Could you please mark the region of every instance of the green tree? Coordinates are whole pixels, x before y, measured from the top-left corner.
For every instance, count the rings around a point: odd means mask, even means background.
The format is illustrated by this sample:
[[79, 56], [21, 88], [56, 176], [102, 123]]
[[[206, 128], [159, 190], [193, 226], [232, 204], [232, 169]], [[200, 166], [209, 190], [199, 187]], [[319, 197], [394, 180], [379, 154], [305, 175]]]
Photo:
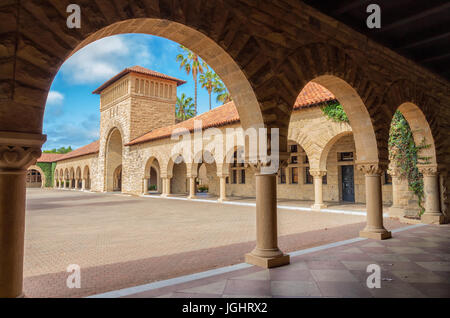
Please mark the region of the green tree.
[[223, 82], [219, 79], [217, 86], [214, 89], [214, 93], [217, 94], [216, 99], [217, 102], [221, 102], [224, 104], [229, 102], [232, 100], [231, 96], [228, 91], [226, 87]]
[[209, 97], [209, 109], [210, 111], [212, 106], [211, 101], [211, 96], [216, 87], [219, 85], [220, 79], [216, 73], [211, 70], [208, 69], [205, 73], [200, 75], [200, 81], [202, 88], [204, 88], [208, 91]]
[[177, 97], [176, 108], [176, 117], [181, 120], [185, 120], [191, 118], [195, 116], [195, 110], [193, 102], [191, 97], [188, 97], [183, 93], [182, 92], [181, 97]]
[[195, 91], [194, 105], [195, 111], [195, 115], [197, 115], [197, 95], [198, 75], [204, 72], [201, 60], [199, 56], [195, 53], [191, 51], [187, 48], [181, 45], [180, 46], [181, 51], [182, 49], [182, 53], [178, 54], [175, 60], [180, 63], [180, 69], [184, 69], [188, 75], [192, 73], [193, 79], [194, 79]]
[[69, 147], [65, 148], [67, 147], [54, 148], [50, 150], [45, 150], [42, 152], [47, 153], [64, 154], [72, 151], [73, 150], [70, 145]]

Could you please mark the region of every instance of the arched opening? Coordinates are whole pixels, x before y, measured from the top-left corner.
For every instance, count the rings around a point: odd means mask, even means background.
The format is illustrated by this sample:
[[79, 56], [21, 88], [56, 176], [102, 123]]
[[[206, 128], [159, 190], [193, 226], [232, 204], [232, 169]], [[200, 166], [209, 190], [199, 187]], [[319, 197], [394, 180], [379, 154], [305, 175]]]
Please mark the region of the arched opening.
[[72, 190], [73, 189], [76, 187], [75, 176], [75, 171], [73, 167], [71, 167], [69, 171], [69, 186]]
[[122, 165], [119, 165], [115, 170], [113, 176], [113, 191], [121, 192], [122, 188]]
[[32, 166], [27, 170], [26, 179], [26, 187], [29, 188], [40, 188], [44, 186], [45, 182], [45, 176], [41, 169], [40, 169], [36, 166]]
[[145, 169], [144, 184], [144, 193], [161, 193], [162, 191], [162, 184], [160, 174], [160, 165], [158, 159], [155, 157], [151, 157], [147, 162]]
[[82, 187], [82, 179], [81, 168], [79, 167], [77, 167], [75, 177], [76, 185], [76, 189], [81, 189]]
[[187, 174], [187, 165], [182, 154], [174, 157], [176, 159], [170, 159], [168, 166], [168, 175], [171, 176], [170, 181], [170, 190], [172, 194], [180, 194], [187, 195], [189, 188]]
[[91, 184], [90, 171], [89, 166], [85, 166], [84, 168], [83, 175], [83, 181], [85, 182], [84, 189], [89, 190], [91, 188]]
[[122, 136], [118, 128], [113, 128], [110, 132], [107, 139], [105, 157], [106, 155], [105, 172], [105, 183], [106, 191], [110, 192], [113, 191], [121, 191], [122, 187], [122, 157], [123, 145]]
[[435, 220], [430, 223], [441, 223], [443, 216], [441, 208], [441, 194], [439, 174], [437, 163], [435, 143], [430, 126], [424, 114], [418, 106], [410, 102], [405, 102], [400, 105], [392, 118], [389, 137], [389, 147], [390, 165], [389, 173], [392, 186], [392, 205], [389, 210], [390, 215], [394, 217], [403, 217], [417, 219], [424, 217], [424, 221]]
[[203, 197], [215, 197], [219, 196], [220, 192], [219, 178], [217, 174], [217, 168], [216, 161], [212, 153], [208, 151], [204, 151], [196, 156], [194, 156], [196, 164], [195, 162], [193, 168], [197, 175], [196, 182], [196, 195]]
[[67, 167], [64, 171], [64, 188], [69, 188], [70, 186], [70, 177], [69, 170]]

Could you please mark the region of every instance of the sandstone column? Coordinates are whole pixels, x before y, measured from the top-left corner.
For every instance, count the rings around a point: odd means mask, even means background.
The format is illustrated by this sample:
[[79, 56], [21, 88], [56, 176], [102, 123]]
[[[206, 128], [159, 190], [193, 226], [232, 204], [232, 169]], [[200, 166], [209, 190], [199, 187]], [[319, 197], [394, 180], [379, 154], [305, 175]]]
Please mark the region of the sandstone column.
[[444, 223], [444, 216], [442, 213], [440, 208], [439, 173], [436, 165], [418, 165], [418, 169], [423, 176], [424, 185], [425, 207], [425, 213], [421, 216], [422, 223], [431, 224], [440, 224]]
[[384, 170], [386, 170], [386, 166], [378, 163], [367, 163], [362, 164], [358, 164], [357, 168], [365, 174], [366, 205], [367, 213], [367, 221], [366, 226], [360, 233], [361, 237], [383, 240], [381, 239], [387, 239], [391, 237], [391, 233], [384, 228], [383, 223], [382, 191], [381, 176]]
[[324, 175], [325, 176], [326, 175], [326, 171], [321, 171], [313, 170], [309, 172], [313, 176], [314, 186], [315, 203], [310, 207], [314, 210], [319, 210], [326, 207], [326, 206], [323, 201], [323, 185], [322, 180]]
[[26, 172], [28, 167], [32, 164], [34, 164], [41, 154], [40, 149], [46, 138], [45, 135], [7, 132], [0, 132], [0, 298], [5, 297], [22, 297], [23, 269], [24, 235], [25, 227]]
[[262, 267], [269, 268], [289, 264], [289, 255], [285, 255], [278, 247], [277, 236], [277, 203], [276, 182], [277, 174], [264, 174], [258, 171], [255, 175], [256, 181], [256, 227], [257, 236], [255, 249], [250, 253], [245, 255], [245, 262]]
[[193, 176], [189, 177], [189, 194], [188, 199], [195, 199], [196, 197], [196, 189], [195, 178], [197, 177], [191, 177]]
[[143, 194], [148, 194], [148, 178], [144, 178], [143, 181]]
[[225, 201], [227, 200], [226, 193], [226, 176], [219, 176], [219, 183], [220, 189], [218, 201], [221, 202]]
[[162, 192], [161, 196], [164, 197], [166, 197], [170, 195], [170, 190], [171, 192], [170, 185], [170, 177], [162, 177]]
[[58, 180], [56, 179], [54, 179], [54, 188], [57, 188], [58, 186]]
[[84, 190], [82, 191], [86, 190], [86, 180], [84, 177], [82, 180], [82, 189], [80, 190]]
[[393, 167], [388, 170], [388, 172], [392, 178], [392, 193], [393, 197], [392, 201], [393, 201], [392, 205], [389, 209], [389, 216], [392, 217], [403, 217], [405, 214], [405, 208], [401, 203], [401, 195], [400, 191], [402, 183], [404, 178], [400, 176], [400, 172], [397, 167]]

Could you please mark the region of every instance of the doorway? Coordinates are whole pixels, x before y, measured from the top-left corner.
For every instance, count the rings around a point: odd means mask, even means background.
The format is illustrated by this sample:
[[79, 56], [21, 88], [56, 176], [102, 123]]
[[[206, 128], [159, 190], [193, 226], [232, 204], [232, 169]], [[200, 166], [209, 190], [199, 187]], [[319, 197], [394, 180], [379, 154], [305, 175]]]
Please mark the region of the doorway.
[[354, 185], [354, 169], [353, 165], [343, 165], [345, 166], [341, 166], [342, 184], [342, 200], [346, 202], [355, 202]]

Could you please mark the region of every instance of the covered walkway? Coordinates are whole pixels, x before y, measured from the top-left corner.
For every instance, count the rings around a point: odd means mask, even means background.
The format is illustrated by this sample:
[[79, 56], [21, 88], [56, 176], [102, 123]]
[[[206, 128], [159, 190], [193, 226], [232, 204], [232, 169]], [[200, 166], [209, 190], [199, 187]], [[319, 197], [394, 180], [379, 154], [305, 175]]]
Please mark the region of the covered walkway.
[[[98, 295], [93, 297], [168, 297], [172, 298], [223, 297], [403, 297], [407, 298], [422, 297], [450, 297], [450, 226], [413, 225], [408, 227], [394, 230], [395, 236], [389, 240], [375, 241], [363, 238], [356, 238], [290, 253], [292, 265], [271, 269], [264, 269], [244, 263], [214, 270]], [[381, 288], [367, 288], [366, 280], [370, 274], [366, 271], [368, 264], [377, 264], [381, 269]]]

